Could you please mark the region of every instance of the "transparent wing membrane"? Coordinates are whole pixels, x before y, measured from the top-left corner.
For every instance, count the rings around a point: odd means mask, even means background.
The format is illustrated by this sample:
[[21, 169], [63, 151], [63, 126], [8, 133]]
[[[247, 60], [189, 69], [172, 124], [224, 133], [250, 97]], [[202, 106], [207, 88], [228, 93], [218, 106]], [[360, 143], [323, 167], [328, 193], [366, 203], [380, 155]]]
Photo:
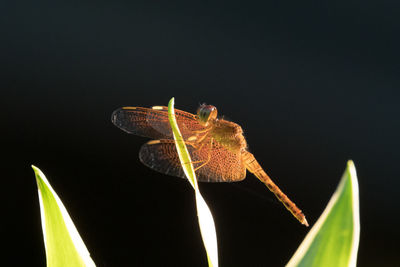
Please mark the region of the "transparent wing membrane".
[[[168, 111], [167, 107], [157, 106], [152, 108], [132, 107], [123, 107], [113, 112], [112, 117], [112, 122], [121, 129], [129, 133], [154, 139], [171, 139], [173, 138], [171, 129], [168, 118]], [[204, 129], [204, 127], [197, 122], [196, 116], [190, 113], [179, 110], [175, 110], [175, 115], [182, 134], [185, 139], [190, 137], [196, 131]]]
[[[187, 147], [189, 152], [195, 169], [197, 168], [196, 173], [198, 180], [204, 182], [233, 182], [243, 180], [246, 174], [246, 170], [244, 164], [242, 163], [240, 155], [235, 155], [221, 146], [210, 142], [210, 145], [203, 145], [201, 149], [197, 149], [188, 143]], [[143, 145], [139, 153], [139, 157], [142, 163], [156, 171], [169, 175], [185, 178], [185, 176], [179, 160], [174, 141], [172, 140], [154, 140]]]
[[[121, 108], [114, 111], [112, 115], [112, 121], [114, 125], [128, 133], [141, 136], [157, 139], [162, 138], [167, 138], [167, 135], [154, 129], [151, 125], [147, 120], [147, 115], [152, 110], [144, 108], [135, 108], [129, 109]], [[162, 120], [160, 123], [164, 123]]]

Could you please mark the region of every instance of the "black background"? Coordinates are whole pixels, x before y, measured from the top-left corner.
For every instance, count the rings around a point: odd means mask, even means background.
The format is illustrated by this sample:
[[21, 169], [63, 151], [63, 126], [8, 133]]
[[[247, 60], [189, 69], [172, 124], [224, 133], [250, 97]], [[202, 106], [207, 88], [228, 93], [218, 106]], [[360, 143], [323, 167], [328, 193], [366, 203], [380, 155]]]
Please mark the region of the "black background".
[[[124, 1], [114, 1], [4, 1], [0, 4], [1, 38], [1, 134], [2, 144], [3, 214], [0, 227], [3, 240], [3, 263], [11, 260], [25, 266], [45, 266], [45, 258], [36, 185], [30, 164], [41, 168], [63, 201], [98, 266], [206, 266], [206, 257], [198, 229], [192, 189], [185, 180], [159, 174], [140, 164], [137, 153], [146, 139], [126, 134], [111, 124], [110, 117], [113, 110], [121, 106], [141, 106], [166, 105], [173, 95], [176, 100], [176, 108], [194, 112], [200, 102], [217, 105], [220, 114], [242, 125], [250, 148], [265, 169], [306, 214], [311, 226], [318, 219], [340, 179], [348, 159], [353, 159], [357, 168], [360, 186], [361, 232], [358, 266], [398, 266], [399, 172], [398, 168], [399, 134], [399, 4], [394, 1], [317, 1], [310, 3], [291, 1], [270, 1], [259, 3], [232, 1], [223, 3]], [[221, 266], [284, 266], [309, 230], [294, 219], [257, 179], [249, 174], [247, 180], [234, 184], [201, 184], [201, 189], [215, 217]]]

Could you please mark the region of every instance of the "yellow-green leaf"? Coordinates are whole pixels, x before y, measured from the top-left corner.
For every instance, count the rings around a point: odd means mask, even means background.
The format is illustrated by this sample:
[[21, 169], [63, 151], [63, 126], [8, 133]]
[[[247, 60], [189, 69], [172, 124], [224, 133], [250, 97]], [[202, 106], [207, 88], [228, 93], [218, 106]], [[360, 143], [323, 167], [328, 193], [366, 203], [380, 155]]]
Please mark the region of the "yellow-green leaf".
[[39, 194], [39, 199], [40, 205], [42, 226], [46, 253], [47, 267], [83, 266], [95, 266], [95, 265], [88, 251], [63, 204], [40, 169], [34, 166], [32, 166], [35, 173]]
[[355, 166], [352, 161], [348, 161], [347, 167], [337, 188], [324, 211], [318, 220], [312, 228], [288, 264], [288, 267], [298, 266], [305, 267], [341, 267], [356, 266], [358, 248], [360, 231], [359, 206], [358, 184]]
[[174, 107], [174, 97], [169, 101], [168, 108], [168, 114], [178, 154], [184, 171], [189, 181], [195, 190], [196, 202], [199, 224], [202, 237], [203, 241], [206, 251], [208, 259], [209, 266], [218, 267], [218, 255], [216, 233], [214, 222], [211, 212], [203, 198], [200, 193], [197, 183], [195, 172], [192, 164], [191, 159], [182, 136], [178, 127], [175, 116]]

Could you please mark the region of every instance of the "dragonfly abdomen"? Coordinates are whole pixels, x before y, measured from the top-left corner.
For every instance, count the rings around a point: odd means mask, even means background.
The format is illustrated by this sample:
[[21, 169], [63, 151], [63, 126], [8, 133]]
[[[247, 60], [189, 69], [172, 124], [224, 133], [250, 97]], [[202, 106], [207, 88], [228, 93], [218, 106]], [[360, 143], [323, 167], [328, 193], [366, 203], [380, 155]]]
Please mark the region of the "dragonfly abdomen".
[[309, 225], [303, 213], [280, 189], [265, 172], [255, 158], [254, 155], [247, 151], [242, 152], [242, 159], [248, 171], [252, 173], [261, 181], [266, 185], [269, 190], [273, 193], [293, 215], [293, 216], [303, 224], [307, 226]]

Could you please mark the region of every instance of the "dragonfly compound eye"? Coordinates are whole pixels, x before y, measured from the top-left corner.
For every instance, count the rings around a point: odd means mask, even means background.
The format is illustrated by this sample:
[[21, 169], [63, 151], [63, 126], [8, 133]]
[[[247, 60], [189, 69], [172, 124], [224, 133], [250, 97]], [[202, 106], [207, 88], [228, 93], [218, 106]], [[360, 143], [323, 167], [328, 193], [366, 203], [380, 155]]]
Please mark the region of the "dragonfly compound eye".
[[207, 125], [210, 120], [215, 120], [217, 116], [217, 111], [216, 107], [211, 105], [206, 105], [204, 104], [200, 106], [197, 113], [200, 123]]

